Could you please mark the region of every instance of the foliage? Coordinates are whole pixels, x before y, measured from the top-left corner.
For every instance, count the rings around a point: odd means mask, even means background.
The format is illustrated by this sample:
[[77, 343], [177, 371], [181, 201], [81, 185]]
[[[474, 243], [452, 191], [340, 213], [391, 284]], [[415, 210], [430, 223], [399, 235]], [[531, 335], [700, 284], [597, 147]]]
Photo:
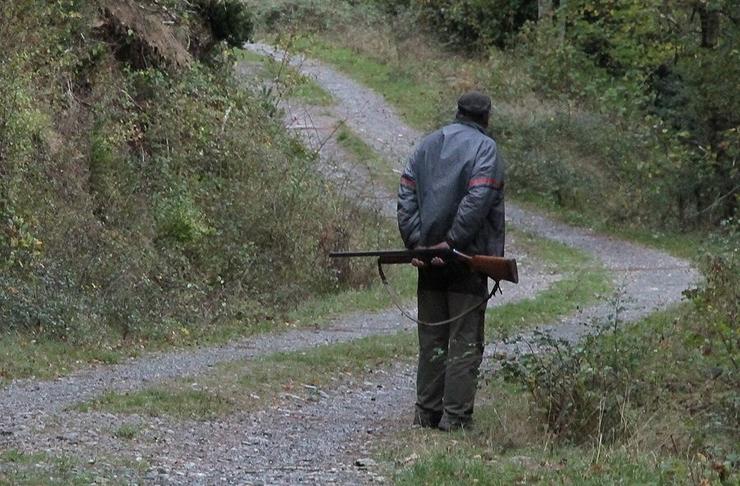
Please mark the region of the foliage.
[[200, 0], [200, 4], [204, 16], [208, 21], [214, 35], [217, 40], [224, 40], [231, 46], [236, 47], [240, 47], [251, 38], [254, 29], [252, 13], [243, 2], [236, 0]]
[[716, 40], [710, 45], [705, 42], [707, 24], [702, 20], [708, 13], [693, 2], [671, 6], [659, 1], [578, 0], [557, 11], [555, 22], [544, 20], [526, 27], [520, 36], [519, 55], [526, 60], [539, 92], [547, 97], [575, 99], [582, 105], [611, 117], [615, 123], [627, 123], [640, 128], [632, 132], [652, 132], [652, 144], [660, 149], [645, 162], [652, 173], [650, 189], [666, 196], [673, 219], [683, 226], [715, 225], [725, 218], [732, 217], [737, 208], [737, 132], [740, 120], [737, 115], [740, 104], [734, 84], [740, 71], [737, 43], [740, 33], [736, 20], [738, 13], [732, 2], [714, 2], [708, 8], [717, 15]]
[[[144, 67], [123, 59], [117, 37], [83, 19], [95, 18], [98, 7], [91, 2], [66, 1], [29, 5], [12, 2], [0, 4], [2, 56], [0, 65], [0, 331], [41, 341], [56, 339], [81, 346], [114, 348], [130, 344], [180, 342], [201, 337], [224, 327], [246, 329], [292, 308], [296, 299], [325, 294], [366, 280], [370, 269], [357, 264], [341, 282], [325, 256], [334, 245], [357, 246], [372, 238], [374, 247], [388, 235], [377, 217], [361, 210], [336, 195], [315, 170], [316, 157], [284, 132], [275, 99], [253, 92], [232, 74], [233, 53], [216, 45], [207, 63], [196, 61], [177, 73], [147, 57]], [[202, 22], [185, 2], [167, 2], [175, 41]], [[246, 35], [246, 13], [237, 16], [240, 23], [230, 35]], [[162, 4], [146, 3], [147, 12], [165, 15]]]
[[537, 2], [530, 0], [466, 0], [462, 1], [442, 0], [415, 0], [414, 4], [420, 9], [422, 18], [426, 21], [429, 27], [448, 42], [469, 51], [493, 45], [502, 47], [527, 21], [537, 20]]
[[508, 371], [529, 389], [536, 413], [542, 416], [550, 432], [562, 439], [579, 442], [610, 442], [625, 436], [634, 425], [627, 414], [632, 400], [638, 400], [642, 393], [643, 383], [636, 375], [636, 370], [642, 350], [637, 337], [621, 331], [618, 313], [622, 310], [616, 301], [611, 326], [599, 326], [596, 333], [588, 336], [581, 343], [574, 345], [567, 341], [537, 332], [536, 348], [547, 352], [529, 354], [513, 365], [508, 363]]
[[356, 9], [345, 1], [333, 2], [328, 2], [324, 0], [279, 0], [266, 2], [261, 0], [247, 0], [247, 5], [254, 9], [260, 28], [270, 32], [293, 30], [298, 26], [305, 32], [321, 32], [333, 29], [346, 27], [350, 26], [352, 21], [362, 18], [366, 14], [371, 16], [375, 15], [375, 9], [367, 9], [362, 5], [357, 5]]
[[693, 306], [684, 306], [680, 311], [658, 314], [635, 326], [624, 327], [619, 324], [617, 302], [610, 326], [598, 326], [595, 332], [577, 345], [540, 334], [537, 346], [539, 352], [506, 365], [509, 375], [529, 390], [533, 410], [546, 426], [548, 432], [563, 441], [598, 445], [615, 441], [641, 441], [641, 421], [652, 415], [679, 416], [680, 427], [672, 429], [674, 440], [688, 441], [687, 447], [697, 449], [722, 461], [732, 454], [732, 443], [737, 441], [738, 405], [738, 365], [736, 358], [739, 343], [737, 332], [738, 275], [734, 248], [729, 259], [713, 259], [705, 287], [693, 293]]

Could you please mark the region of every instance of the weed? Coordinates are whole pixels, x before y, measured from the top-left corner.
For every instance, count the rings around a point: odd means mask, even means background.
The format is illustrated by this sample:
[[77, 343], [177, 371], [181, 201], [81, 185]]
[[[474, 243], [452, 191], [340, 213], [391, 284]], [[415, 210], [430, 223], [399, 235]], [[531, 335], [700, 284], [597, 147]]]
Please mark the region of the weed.
[[192, 388], [179, 390], [153, 388], [141, 391], [120, 394], [112, 392], [108, 392], [95, 401], [77, 407], [78, 411], [86, 412], [92, 410], [106, 410], [116, 413], [136, 413], [151, 416], [169, 415], [186, 419], [207, 420], [224, 414], [224, 412], [233, 410], [233, 402], [217, 393], [213, 393], [206, 390]]
[[398, 186], [399, 177], [391, 163], [381, 156], [376, 153], [368, 144], [343, 123], [342, 123], [337, 132], [337, 142], [354, 157], [356, 164], [367, 167], [373, 180], [378, 182], [391, 192], [396, 191]]
[[119, 427], [113, 432], [113, 436], [114, 436], [120, 439], [128, 440], [132, 440], [137, 436], [140, 431], [140, 427], [133, 425], [128, 424], [124, 424]]

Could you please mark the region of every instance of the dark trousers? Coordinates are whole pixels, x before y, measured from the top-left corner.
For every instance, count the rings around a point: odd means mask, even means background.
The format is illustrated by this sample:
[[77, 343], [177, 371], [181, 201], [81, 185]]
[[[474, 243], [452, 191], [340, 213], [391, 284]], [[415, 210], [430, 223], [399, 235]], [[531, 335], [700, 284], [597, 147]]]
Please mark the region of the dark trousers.
[[[434, 326], [418, 325], [419, 355], [417, 378], [417, 421], [434, 425], [445, 414], [450, 423], [469, 423], [473, 413], [478, 374], [484, 348], [484, 333], [485, 303], [476, 310], [449, 324]], [[485, 277], [470, 273], [462, 276], [458, 274], [451, 286], [436, 285], [431, 288], [420, 286], [417, 293], [418, 301], [418, 316], [421, 321], [438, 322], [460, 314], [485, 298], [487, 290]], [[469, 279], [469, 282], [460, 282], [460, 278]]]

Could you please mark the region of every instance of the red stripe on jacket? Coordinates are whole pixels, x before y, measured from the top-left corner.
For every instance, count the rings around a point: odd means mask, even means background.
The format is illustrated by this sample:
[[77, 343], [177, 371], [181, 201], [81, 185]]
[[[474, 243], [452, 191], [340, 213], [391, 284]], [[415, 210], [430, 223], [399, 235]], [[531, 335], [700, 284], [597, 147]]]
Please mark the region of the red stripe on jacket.
[[416, 184], [415, 180], [406, 175], [402, 175], [401, 178], [400, 183], [403, 185], [412, 189], [416, 189]]
[[468, 185], [469, 188], [480, 186], [488, 186], [497, 189], [503, 188], [503, 183], [500, 182], [493, 178], [481, 177], [479, 178], [471, 179]]

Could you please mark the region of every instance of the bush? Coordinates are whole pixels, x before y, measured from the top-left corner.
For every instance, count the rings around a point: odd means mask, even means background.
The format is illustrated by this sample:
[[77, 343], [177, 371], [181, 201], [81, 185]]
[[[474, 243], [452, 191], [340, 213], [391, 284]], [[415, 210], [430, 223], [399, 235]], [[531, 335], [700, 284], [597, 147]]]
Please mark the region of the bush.
[[[222, 327], [247, 327], [260, 319], [275, 319], [303, 298], [334, 291], [349, 283], [364, 284], [369, 275], [363, 268], [342, 280], [325, 260], [331, 233], [342, 234], [347, 246], [367, 246], [386, 236], [378, 218], [336, 195], [315, 170], [316, 157], [285, 133], [275, 100], [254, 94], [230, 71], [235, 61], [227, 49], [218, 49], [221, 62], [203, 63], [196, 60], [174, 73], [155, 66], [133, 68], [116, 57], [115, 46], [101, 39], [108, 34], [76, 20], [96, 10], [88, 1], [49, 4], [43, 11], [5, 3], [0, 6], [4, 14], [11, 10], [16, 37], [33, 31], [35, 42], [15, 42], [15, 36], [6, 37], [5, 21], [0, 36], [7, 48], [0, 65], [0, 332], [17, 331], [76, 343], [170, 341], [217, 332]], [[168, 2], [172, 9], [182, 9], [185, 2]], [[193, 12], [176, 10], [178, 20]], [[176, 28], [188, 29], [190, 19]]]
[[431, 28], [443, 41], [468, 50], [477, 50], [494, 45], [502, 47], [528, 21], [537, 20], [537, 2], [532, 0], [466, 0], [462, 1], [444, 0], [417, 0], [413, 3], [418, 5], [425, 20]]
[[[612, 441], [665, 443], [669, 439], [675, 452], [686, 449], [701, 452], [721, 463], [734, 455], [733, 450], [736, 446], [740, 413], [740, 369], [737, 357], [740, 346], [737, 324], [738, 307], [740, 300], [740, 274], [737, 263], [737, 226], [729, 222], [723, 241], [713, 246], [722, 249], [704, 262], [706, 281], [700, 289], [687, 292], [692, 301], [674, 309], [655, 314], [636, 324], [624, 326], [620, 323], [618, 302], [613, 305], [614, 313], [607, 324], [597, 326], [593, 334], [574, 344], [541, 333], [536, 336], [535, 353], [504, 365], [506, 376], [525, 387], [530, 393], [532, 411], [550, 433], [562, 441], [578, 443], [599, 443]], [[656, 421], [648, 431], [641, 425], [647, 416]]]
[[594, 443], [611, 442], [628, 436], [635, 424], [631, 413], [634, 406], [639, 403], [648, 384], [637, 372], [641, 357], [649, 345], [644, 338], [623, 330], [619, 319], [620, 303], [615, 301], [613, 315], [610, 322], [604, 325], [598, 324], [597, 332], [576, 344], [541, 333], [536, 333], [538, 353], [524, 356], [519, 361], [505, 364], [506, 373], [529, 389], [534, 413], [545, 422], [548, 431], [561, 440], [577, 443], [590, 442]]
[[240, 47], [251, 39], [254, 27], [253, 18], [251, 12], [243, 2], [238, 0], [200, 0], [200, 5], [204, 16], [208, 21], [214, 36], [217, 40], [224, 40], [231, 46], [236, 47]]

